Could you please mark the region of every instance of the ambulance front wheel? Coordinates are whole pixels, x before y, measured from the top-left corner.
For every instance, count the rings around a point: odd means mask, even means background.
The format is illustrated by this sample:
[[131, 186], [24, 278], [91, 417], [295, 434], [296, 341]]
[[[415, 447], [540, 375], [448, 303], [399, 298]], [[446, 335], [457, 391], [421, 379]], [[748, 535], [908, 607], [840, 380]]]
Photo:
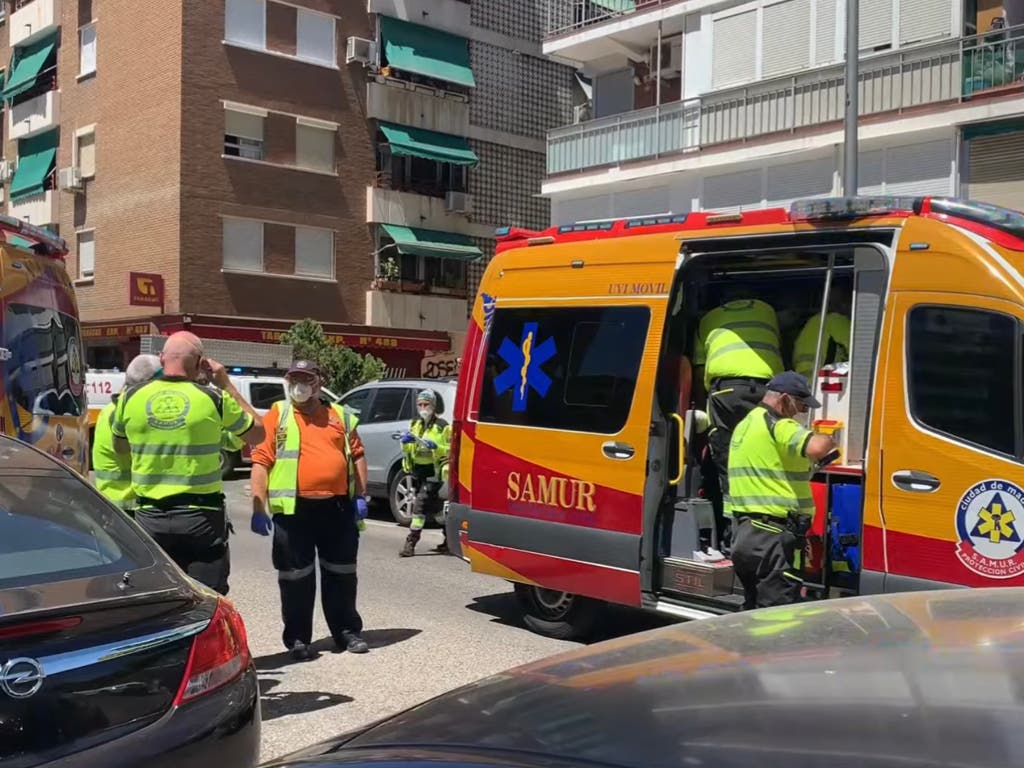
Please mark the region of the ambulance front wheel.
[[514, 587], [516, 596], [523, 611], [524, 622], [529, 629], [541, 635], [557, 639], [582, 639], [589, 636], [597, 623], [603, 604], [599, 601], [563, 592], [517, 583]]

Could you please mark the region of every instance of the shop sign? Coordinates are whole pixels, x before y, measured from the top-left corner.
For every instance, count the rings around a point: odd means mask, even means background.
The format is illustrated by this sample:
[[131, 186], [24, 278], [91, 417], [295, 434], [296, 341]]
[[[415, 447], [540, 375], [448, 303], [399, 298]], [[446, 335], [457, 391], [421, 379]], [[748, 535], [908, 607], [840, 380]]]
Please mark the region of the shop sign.
[[150, 334], [150, 323], [143, 323], [84, 327], [81, 330], [82, 337], [87, 340], [131, 338]]

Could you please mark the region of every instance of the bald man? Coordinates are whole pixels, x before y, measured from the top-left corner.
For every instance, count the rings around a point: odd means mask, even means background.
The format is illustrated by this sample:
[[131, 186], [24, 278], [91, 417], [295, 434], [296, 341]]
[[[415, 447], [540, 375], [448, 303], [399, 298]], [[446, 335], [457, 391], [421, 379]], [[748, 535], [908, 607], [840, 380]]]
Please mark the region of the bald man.
[[131, 454], [132, 490], [136, 499], [135, 518], [186, 573], [220, 593], [227, 594], [230, 565], [227, 522], [219, 456], [225, 430], [254, 446], [265, 437], [260, 415], [236, 391], [223, 365], [204, 357], [202, 341], [192, 333], [178, 332], [168, 338], [160, 357], [163, 372], [153, 380], [125, 390], [118, 402], [112, 426], [117, 451]]

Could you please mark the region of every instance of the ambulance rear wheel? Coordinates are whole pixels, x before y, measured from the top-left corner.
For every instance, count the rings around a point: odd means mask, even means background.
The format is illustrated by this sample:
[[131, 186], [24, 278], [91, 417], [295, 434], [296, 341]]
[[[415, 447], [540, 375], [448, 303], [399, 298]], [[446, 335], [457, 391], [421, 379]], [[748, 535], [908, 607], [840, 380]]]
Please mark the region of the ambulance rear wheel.
[[564, 592], [516, 583], [514, 587], [516, 596], [523, 611], [523, 620], [527, 627], [538, 634], [557, 639], [583, 639], [591, 634], [599, 617], [602, 605], [599, 601]]

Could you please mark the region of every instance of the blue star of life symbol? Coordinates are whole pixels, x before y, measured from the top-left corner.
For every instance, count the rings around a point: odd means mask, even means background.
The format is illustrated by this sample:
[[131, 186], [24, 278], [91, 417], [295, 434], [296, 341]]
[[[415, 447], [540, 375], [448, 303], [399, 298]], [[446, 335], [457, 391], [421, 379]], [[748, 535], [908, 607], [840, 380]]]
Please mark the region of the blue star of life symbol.
[[521, 342], [517, 345], [507, 337], [503, 340], [497, 354], [510, 366], [494, 380], [496, 392], [500, 395], [511, 389], [513, 397], [512, 409], [515, 413], [527, 410], [527, 399], [530, 388], [544, 398], [552, 383], [551, 378], [543, 371], [541, 366], [556, 354], [556, 346], [553, 337], [548, 337], [543, 343], [537, 344], [538, 322], [524, 323]]

